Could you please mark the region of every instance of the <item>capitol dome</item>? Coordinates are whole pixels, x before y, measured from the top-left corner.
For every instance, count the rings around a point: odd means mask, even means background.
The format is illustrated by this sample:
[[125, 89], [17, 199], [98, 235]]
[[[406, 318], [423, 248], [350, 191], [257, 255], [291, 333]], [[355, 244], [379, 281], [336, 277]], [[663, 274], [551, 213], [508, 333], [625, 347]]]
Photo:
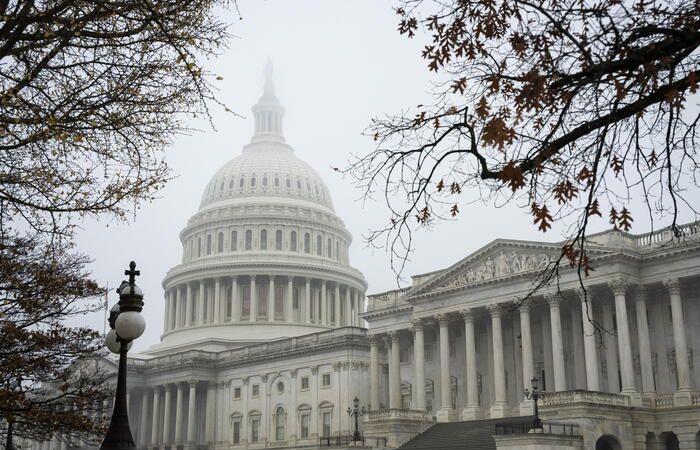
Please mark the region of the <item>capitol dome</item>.
[[199, 210], [192, 216], [180, 234], [184, 260], [169, 271], [164, 280], [165, 300], [164, 332], [159, 343], [148, 352], [155, 355], [178, 349], [219, 350], [302, 335], [344, 326], [361, 326], [359, 315], [363, 310], [366, 282], [361, 273], [350, 265], [348, 251], [352, 237], [334, 211], [330, 192], [320, 176], [310, 165], [296, 156], [283, 137], [282, 128], [284, 109], [276, 97], [272, 79], [272, 66], [268, 63], [263, 94], [253, 109], [255, 128], [253, 137], [238, 155], [216, 172], [204, 190]]

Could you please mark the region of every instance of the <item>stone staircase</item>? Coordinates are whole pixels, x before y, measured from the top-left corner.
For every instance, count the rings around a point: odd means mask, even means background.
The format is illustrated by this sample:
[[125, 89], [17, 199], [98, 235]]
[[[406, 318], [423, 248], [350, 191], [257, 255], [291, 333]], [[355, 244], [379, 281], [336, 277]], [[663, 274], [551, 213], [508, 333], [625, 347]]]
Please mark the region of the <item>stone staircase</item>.
[[424, 432], [416, 436], [398, 448], [409, 450], [445, 449], [464, 450], [496, 450], [496, 445], [493, 437], [497, 423], [518, 425], [522, 423], [532, 423], [533, 417], [514, 417], [510, 418], [491, 419], [444, 423], [437, 423]]

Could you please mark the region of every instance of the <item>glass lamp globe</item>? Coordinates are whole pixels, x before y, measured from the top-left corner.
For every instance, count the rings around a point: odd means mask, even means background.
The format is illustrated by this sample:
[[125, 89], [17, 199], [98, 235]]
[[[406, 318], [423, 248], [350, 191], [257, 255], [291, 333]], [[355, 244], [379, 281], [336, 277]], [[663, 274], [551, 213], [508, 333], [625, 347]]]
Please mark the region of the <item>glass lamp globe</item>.
[[116, 321], [115, 326], [117, 334], [122, 338], [130, 341], [136, 339], [142, 335], [146, 326], [144, 318], [139, 312], [132, 311], [121, 312]]
[[117, 334], [115, 330], [111, 329], [107, 334], [105, 338], [105, 344], [109, 351], [115, 354], [119, 354], [120, 350], [120, 344], [117, 340]]
[[[112, 353], [116, 354], [120, 354], [120, 344], [117, 340], [117, 335], [116, 331], [112, 328], [107, 334], [105, 338], [105, 345]], [[133, 342], [130, 341], [127, 346], [127, 351], [131, 349]]]

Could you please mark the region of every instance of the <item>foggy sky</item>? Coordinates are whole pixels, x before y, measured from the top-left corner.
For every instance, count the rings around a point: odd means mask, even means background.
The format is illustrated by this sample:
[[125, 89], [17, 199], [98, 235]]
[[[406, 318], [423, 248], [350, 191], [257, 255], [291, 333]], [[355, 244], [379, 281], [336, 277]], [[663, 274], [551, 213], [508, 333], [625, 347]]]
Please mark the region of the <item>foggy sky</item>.
[[[250, 109], [262, 93], [264, 63], [268, 56], [272, 59], [277, 96], [285, 108], [284, 135], [298, 156], [310, 163], [319, 173], [329, 187], [336, 211], [354, 237], [350, 252], [351, 264], [363, 272], [369, 284], [368, 293], [376, 293], [397, 287], [386, 252], [366, 248], [363, 238], [369, 228], [385, 223], [389, 217], [382, 204], [363, 205], [359, 200], [362, 193], [330, 168], [344, 166], [352, 153], [365, 153], [373, 148], [373, 142], [360, 134], [372, 116], [398, 112], [428, 100], [431, 76], [420, 56], [420, 39], [410, 41], [396, 32], [397, 17], [391, 9], [393, 2], [374, 0], [277, 0], [273, 1], [239, 0], [243, 20], [238, 20], [235, 12], [226, 13], [235, 37], [230, 44], [230, 48], [206, 68], [223, 77], [218, 83], [221, 99], [243, 119], [213, 108], [215, 131], [204, 122], [192, 121], [201, 131], [177, 139], [166, 158], [176, 177], [160, 194], [160, 199], [143, 207], [128, 224], [109, 222], [85, 223], [78, 239], [78, 249], [95, 259], [89, 267], [97, 281], [113, 288], [118, 285], [130, 260], [135, 260], [143, 275], [137, 280], [145, 294], [146, 333], [134, 343], [135, 350], [143, 350], [158, 342], [163, 328], [163, 291], [161, 282], [168, 269], [181, 262], [182, 248], [178, 236], [189, 217], [197, 211], [204, 188], [218, 168], [239, 154], [252, 135], [253, 126]], [[459, 221], [441, 224], [417, 235], [417, 250], [412, 256], [404, 276], [431, 271], [448, 266], [496, 238], [506, 238], [556, 241], [562, 238], [555, 230], [544, 234], [536, 230], [528, 213], [513, 206], [478, 205], [460, 206], [462, 213]], [[83, 320], [101, 330], [102, 316], [97, 314]], [[648, 231], [641, 217], [635, 224], [635, 234]], [[110, 295], [110, 307], [118, 298], [112, 291]]]

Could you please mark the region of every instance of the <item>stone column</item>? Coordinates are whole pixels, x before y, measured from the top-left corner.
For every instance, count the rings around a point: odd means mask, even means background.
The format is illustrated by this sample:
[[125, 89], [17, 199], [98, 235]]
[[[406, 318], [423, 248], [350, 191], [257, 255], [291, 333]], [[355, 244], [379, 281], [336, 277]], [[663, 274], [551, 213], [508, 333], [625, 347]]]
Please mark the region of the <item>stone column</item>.
[[583, 332], [587, 389], [590, 391], [600, 391], [599, 369], [597, 348], [596, 347], [595, 330], [593, 322], [593, 296], [591, 288], [586, 292], [580, 289], [578, 293], [581, 305], [582, 328]]
[[142, 396], [140, 412], [140, 424], [138, 432], [139, 438], [138, 440], [139, 446], [145, 447], [148, 445], [147, 434], [147, 420], [149, 416], [149, 400], [150, 394], [148, 389], [144, 389]]
[[273, 322], [275, 319], [275, 279], [274, 275], [270, 275], [269, 278], [268, 293], [268, 297], [267, 301], [268, 305], [268, 321]]
[[186, 294], [185, 317], [185, 326], [189, 326], [194, 324], [192, 309], [192, 288], [191, 283], [187, 282], [186, 285]]
[[397, 409], [401, 408], [400, 382], [401, 382], [400, 367], [400, 336], [399, 332], [394, 330], [387, 333], [390, 339], [391, 343], [389, 365], [389, 407], [392, 409]]
[[205, 442], [209, 443], [214, 441], [214, 428], [215, 417], [216, 387], [216, 383], [209, 381], [207, 387], [206, 407], [205, 436]]
[[352, 315], [351, 292], [351, 288], [348, 286], [346, 286], [345, 291], [345, 321], [344, 326], [352, 326]]
[[304, 323], [311, 323], [311, 290], [310, 285], [311, 279], [307, 277], [305, 280], [305, 302]]
[[627, 285], [624, 280], [614, 280], [608, 284], [613, 291], [615, 302], [615, 308], [617, 325], [618, 347], [622, 384], [622, 393], [629, 395], [637, 394], [635, 386], [634, 371], [628, 322], [626, 302], [626, 291]]
[[160, 396], [160, 387], [154, 385], [153, 390], [153, 410], [152, 415], [151, 438], [151, 445], [155, 447], [159, 445], [159, 422], [160, 412], [159, 410], [160, 406], [159, 402]]
[[553, 370], [554, 374], [554, 387], [557, 392], [566, 390], [565, 362], [561, 326], [560, 299], [558, 293], [552, 293], [545, 296], [549, 305], [550, 311], [550, 319], [552, 339]]
[[464, 320], [465, 334], [465, 365], [466, 393], [467, 401], [462, 413], [462, 420], [473, 420], [477, 418], [479, 406], [477, 379], [477, 367], [475, 334], [474, 323], [474, 312], [470, 309], [465, 309], [460, 312]]
[[182, 427], [183, 417], [184, 387], [182, 383], [177, 383], [176, 409], [175, 420], [175, 435], [174, 442], [178, 444], [182, 442]]
[[358, 303], [357, 301], [358, 309], [358, 315], [357, 326], [360, 327], [364, 327], [363, 320], [359, 315], [360, 314], [364, 312], [364, 292], [363, 292], [359, 290], [357, 292], [357, 297]]
[[494, 401], [491, 407], [490, 418], [499, 418], [505, 416], [506, 398], [505, 367], [501, 317], [502, 310], [499, 304], [491, 304], [487, 308], [491, 316], [492, 332], [494, 383]]
[[379, 360], [378, 339], [376, 335], [370, 334], [368, 336], [370, 344], [370, 410], [377, 410], [380, 408], [379, 395]]
[[200, 280], [199, 283], [198, 307], [197, 320], [200, 325], [204, 323], [205, 321], [204, 313], [205, 309], [204, 310], [205, 304], [205, 284], [204, 280]]
[[177, 296], [177, 287], [173, 287], [170, 291], [171, 294], [170, 299], [170, 306], [169, 310], [170, 314], [170, 320], [169, 318], [170, 324], [169, 329], [172, 330], [176, 328], [176, 324]]
[[178, 286], [175, 291], [176, 293], [176, 299], [175, 322], [175, 328], [181, 328], [183, 325], [183, 313], [184, 305], [182, 291], [182, 287]]
[[[516, 300], [516, 306], [518, 307], [520, 316], [520, 327], [522, 354], [522, 370], [523, 386], [529, 389], [531, 387], [534, 376], [534, 368], [530, 314], [531, 300], [526, 300], [522, 301]], [[520, 404], [520, 415], [530, 415], [534, 414], [534, 406], [532, 401], [528, 400], [523, 400]]]
[[195, 440], [196, 412], [196, 392], [197, 380], [190, 380], [188, 384], [189, 384], [189, 392], [188, 413], [187, 436], [187, 441], [190, 445], [194, 444]]
[[293, 277], [289, 276], [287, 282], [286, 305], [285, 311], [287, 320], [287, 322], [294, 322], [293, 298]]
[[250, 279], [250, 316], [249, 321], [254, 323], [257, 319], [257, 314], [258, 310], [257, 297], [256, 276], [251, 274]]
[[231, 278], [231, 322], [240, 322], [240, 313], [241, 307], [238, 289], [238, 283], [237, 276], [233, 275]]
[[605, 300], [602, 304], [602, 312], [603, 326], [605, 330], [604, 337], [606, 365], [606, 376], [609, 393], [619, 393], [620, 390], [618, 374], [618, 364], [616, 344], [614, 337], [614, 327], [612, 307], [611, 302]]
[[342, 326], [341, 315], [341, 311], [340, 292], [339, 285], [336, 281], [335, 286], [334, 296], [335, 306], [335, 326], [338, 327]]
[[[684, 319], [682, 303], [680, 281], [677, 279], [670, 279], [663, 282], [669, 292], [671, 308], [676, 364], [678, 383], [678, 392], [684, 394], [692, 391], [692, 383], [690, 375], [686, 337], [684, 326]], [[680, 406], [679, 400], [681, 396], [676, 395], [677, 400], [676, 404]]]
[[436, 316], [439, 326], [440, 380], [440, 408], [436, 414], [438, 422], [449, 422], [455, 419], [455, 415], [451, 403], [451, 388], [449, 362], [449, 331], [448, 327], [449, 323], [448, 318], [446, 314], [439, 314]]
[[213, 313], [214, 311], [213, 319], [214, 323], [219, 323], [222, 321], [221, 318], [221, 280], [220, 276], [215, 278], [214, 293], [214, 304]]
[[170, 314], [170, 293], [169, 291], [165, 291], [164, 296], [164, 322], [163, 327], [164, 333], [169, 331], [170, 329], [170, 320], [169, 322]]
[[327, 292], [326, 280], [321, 281], [321, 297], [320, 295], [321, 301], [321, 323], [324, 325], [328, 325], [330, 322], [328, 316]]
[[163, 427], [163, 436], [162, 440], [163, 444], [170, 444], [171, 442], [170, 430], [171, 426], [171, 392], [170, 385], [166, 384], [164, 387], [164, 404]]
[[638, 340], [640, 355], [640, 361], [642, 388], [642, 393], [649, 395], [655, 393], [653, 369], [652, 361], [650, 340], [648, 326], [648, 321], [646, 307], [646, 291], [643, 285], [639, 285], [636, 289], [635, 294], [635, 306]]
[[424, 330], [422, 321], [419, 317], [412, 320], [414, 336], [414, 381], [416, 388], [415, 390], [416, 394], [414, 409], [423, 411], [426, 410], [425, 387], [425, 360], [424, 349], [425, 345], [424, 340]]

